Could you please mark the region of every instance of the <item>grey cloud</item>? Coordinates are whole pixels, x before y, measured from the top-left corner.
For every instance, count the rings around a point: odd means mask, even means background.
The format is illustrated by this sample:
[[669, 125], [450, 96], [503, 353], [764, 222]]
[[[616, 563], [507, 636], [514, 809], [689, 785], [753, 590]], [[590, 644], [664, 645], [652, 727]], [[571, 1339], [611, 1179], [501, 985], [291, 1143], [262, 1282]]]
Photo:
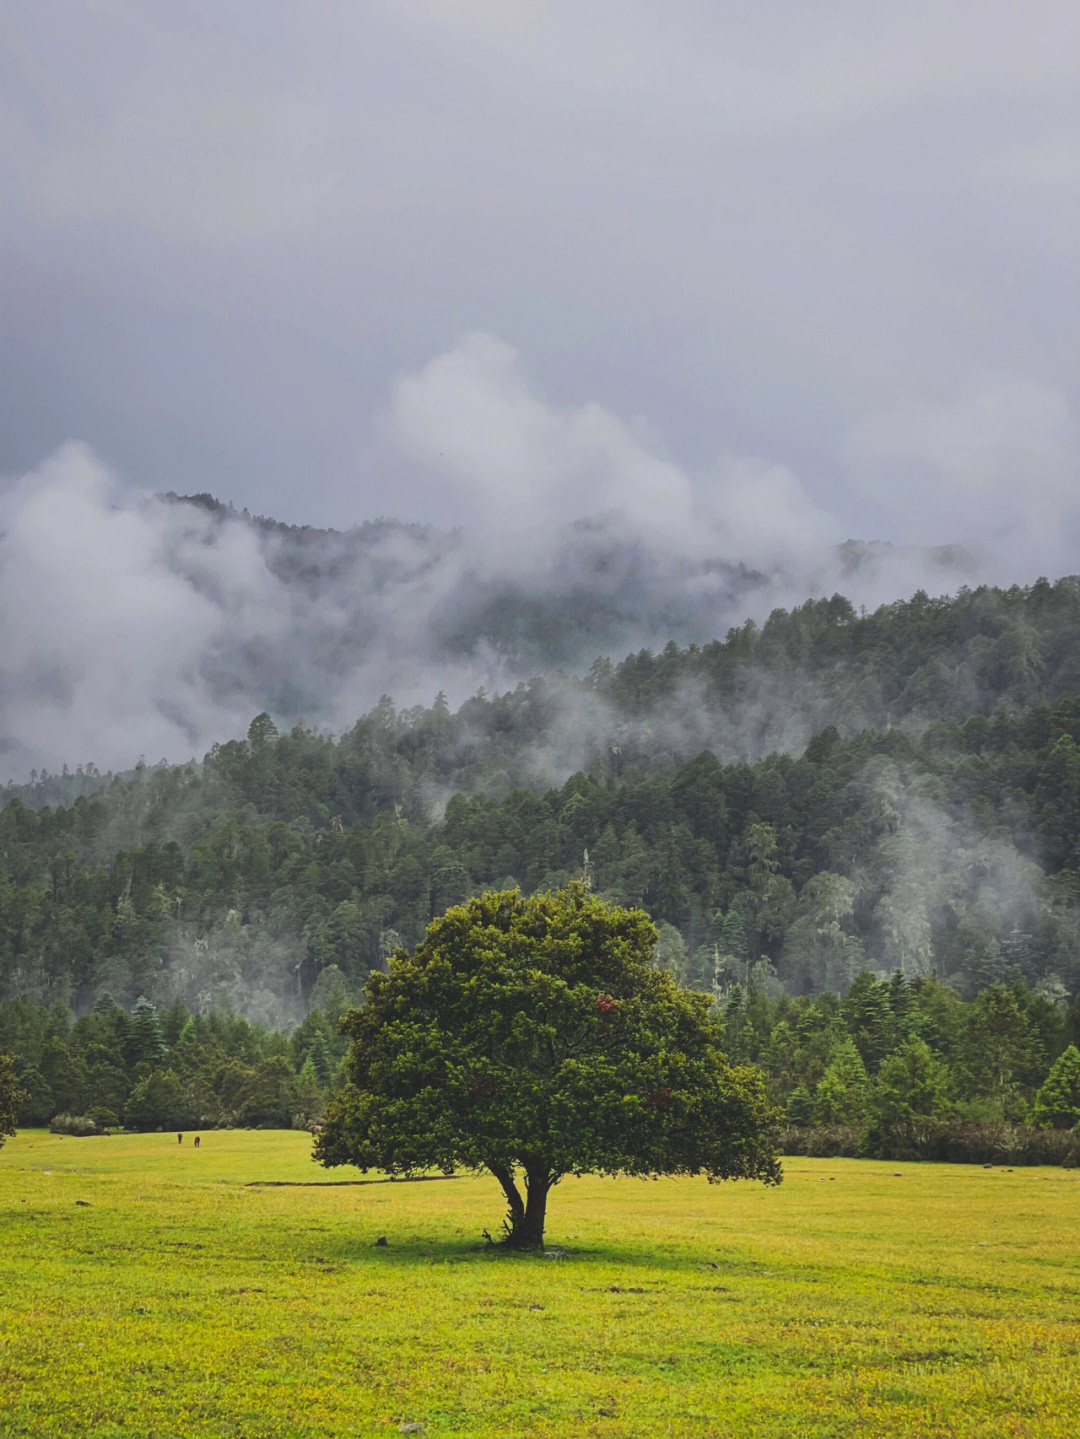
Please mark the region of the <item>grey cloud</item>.
[[[626, 425], [594, 404], [575, 413], [553, 408], [530, 392], [504, 345], [471, 336], [461, 349], [495, 365], [493, 398], [482, 369], [469, 373], [472, 410], [508, 404], [527, 418], [514, 453], [534, 486], [526, 497], [479, 479], [484, 521], [471, 533], [384, 521], [345, 533], [281, 527], [229, 511], [122, 490], [84, 447], [69, 446], [3, 494], [0, 546], [0, 767], [7, 776], [83, 762], [125, 768], [139, 756], [182, 760], [240, 732], [258, 710], [341, 730], [388, 692], [399, 706], [430, 702], [439, 689], [456, 705], [481, 688], [503, 690], [553, 665], [580, 670], [599, 654], [715, 637], [750, 613], [761, 619], [775, 606], [843, 588], [856, 602], [892, 598], [922, 583], [937, 591], [972, 576], [962, 555], [835, 545], [833, 522], [813, 509], [793, 475], [756, 463], [730, 461], [718, 476], [722, 500], [711, 514], [662, 509], [669, 488], [689, 496], [689, 482]], [[431, 438], [423, 419], [438, 414], [445, 379], [428, 368], [414, 380], [400, 461]], [[549, 522], [542, 542], [530, 547], [528, 520], [545, 509], [546, 466], [555, 460], [555, 486], [569, 478], [581, 487], [574, 519]], [[627, 485], [641, 485], [643, 505], [589, 515], [592, 498], [621, 494]], [[559, 759], [536, 755], [537, 771], [562, 769], [578, 751], [563, 733]], [[576, 742], [611, 721], [601, 714], [573, 720]], [[473, 472], [464, 443], [453, 459], [459, 480]], [[712, 741], [737, 749], [739, 720]]]
[[1080, 542], [1080, 463], [1076, 427], [1064, 394], [1023, 376], [977, 375], [961, 395], [948, 402], [910, 401], [892, 411], [867, 418], [849, 436], [853, 457], [864, 481], [895, 497], [896, 523], [903, 524], [903, 510], [910, 509], [920, 516], [915, 534], [923, 540], [941, 532], [977, 536], [1010, 562], [1015, 578], [1030, 578], [1032, 567], [1046, 571], [1065, 568], [1074, 561]]
[[13, 398], [0, 430], [0, 468], [22, 470], [79, 435], [132, 486], [214, 490], [259, 510], [346, 527], [387, 509], [379, 470], [363, 466], [394, 372], [413, 374], [469, 331], [504, 336], [558, 408], [647, 415], [692, 486], [712, 486], [717, 454], [756, 455], [797, 475], [815, 507], [846, 512], [846, 531], [889, 538], [890, 512], [851, 467], [847, 431], [899, 405], [946, 402], [983, 370], [1027, 376], [1077, 402], [1077, 226], [1068, 159], [1080, 117], [1075, 5], [896, 6], [766, 4], [736, 13], [699, 3], [579, 6], [416, 3], [368, 6], [185, 6], [60, 3], [8, 7], [9, 60], [0, 88], [0, 268], [20, 313], [0, 337]]
[[[744, 126], [763, 128], [850, 120], [932, 97], [1006, 93], [1029, 86], [1050, 86], [1075, 80], [1080, 27], [1074, 11], [1063, 4], [1041, 4], [1032, 11], [1009, 0], [944, 7], [923, 0], [903, 5], [799, 4], [778, 0], [737, 11], [689, 0], [659, 7], [651, 3], [603, 3], [584, 8], [564, 0], [516, 6], [446, 0], [408, 0], [392, 7], [393, 16], [421, 39], [432, 35], [490, 65], [494, 60], [582, 93], [671, 102], [675, 93], [684, 108], [700, 108]], [[1024, 43], [1017, 44], [1017, 29], [1023, 26]]]
[[[372, 5], [89, 3], [8, 6], [0, 97], [0, 472], [32, 477], [8, 484], [0, 573], [6, 767], [195, 753], [263, 708], [340, 726], [385, 689], [403, 703], [509, 683], [540, 660], [527, 635], [575, 595], [582, 609], [559, 660], [720, 632], [727, 623], [837, 588], [866, 603], [983, 578], [1008, 582], [1079, 569], [1075, 420], [1080, 384], [1080, 242], [1072, 141], [1080, 127], [1078, 11], [1068, 2], [882, 6], [769, 3], [735, 12], [692, 0], [588, 6], [416, 0]], [[213, 493], [262, 514], [351, 532], [298, 539], [151, 499], [168, 490]], [[367, 525], [380, 515], [434, 526]]]

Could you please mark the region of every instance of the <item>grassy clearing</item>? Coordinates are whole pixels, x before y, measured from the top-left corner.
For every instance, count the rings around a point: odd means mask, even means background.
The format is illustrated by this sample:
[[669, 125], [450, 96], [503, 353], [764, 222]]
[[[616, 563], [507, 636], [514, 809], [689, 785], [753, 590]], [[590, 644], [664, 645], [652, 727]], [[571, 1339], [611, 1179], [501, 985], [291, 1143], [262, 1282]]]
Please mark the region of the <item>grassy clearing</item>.
[[303, 1133], [206, 1133], [199, 1151], [167, 1134], [80, 1140], [25, 1132], [0, 1151], [0, 1434], [99, 1435], [388, 1436], [414, 1421], [429, 1435], [578, 1436], [1020, 1435], [1073, 1438], [1080, 1426], [1080, 1174], [792, 1159], [781, 1189], [685, 1181], [566, 1180], [552, 1195], [548, 1237], [567, 1257], [508, 1257], [476, 1247], [483, 1226], [497, 1227], [502, 1210], [493, 1180], [342, 1186], [349, 1173], [315, 1168]]

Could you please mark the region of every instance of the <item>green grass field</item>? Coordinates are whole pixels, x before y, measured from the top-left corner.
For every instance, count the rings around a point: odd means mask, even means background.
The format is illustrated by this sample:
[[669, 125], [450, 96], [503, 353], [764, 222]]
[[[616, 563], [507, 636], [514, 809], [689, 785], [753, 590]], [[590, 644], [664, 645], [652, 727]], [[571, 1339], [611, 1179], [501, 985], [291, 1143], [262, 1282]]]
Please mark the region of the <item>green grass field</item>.
[[357, 1174], [316, 1168], [304, 1133], [209, 1132], [199, 1151], [167, 1134], [78, 1139], [23, 1132], [0, 1151], [0, 1433], [6, 1436], [392, 1435], [413, 1422], [429, 1435], [574, 1436], [1022, 1435], [1074, 1437], [1080, 1428], [1080, 1173], [792, 1159], [780, 1190], [692, 1181], [568, 1180], [552, 1193], [548, 1238], [565, 1256], [511, 1256], [482, 1248], [481, 1229], [497, 1230], [503, 1210], [494, 1180], [341, 1184]]

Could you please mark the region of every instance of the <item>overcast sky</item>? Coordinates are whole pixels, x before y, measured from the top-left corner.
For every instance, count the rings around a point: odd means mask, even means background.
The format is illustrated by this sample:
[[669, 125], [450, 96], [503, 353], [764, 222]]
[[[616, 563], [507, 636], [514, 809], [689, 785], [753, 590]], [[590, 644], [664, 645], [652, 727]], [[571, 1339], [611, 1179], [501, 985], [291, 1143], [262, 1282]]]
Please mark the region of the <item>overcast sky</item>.
[[570, 516], [604, 508], [675, 529], [734, 512], [747, 532], [932, 541], [988, 539], [1016, 555], [1018, 578], [1079, 568], [1076, 419], [1080, 381], [1080, 9], [1075, 0], [853, 1], [594, 0], [183, 1], [6, 0], [0, 82], [1, 472], [16, 480], [70, 441], [82, 442], [123, 488], [204, 491], [289, 521], [346, 526], [380, 515], [473, 525], [492, 512]]

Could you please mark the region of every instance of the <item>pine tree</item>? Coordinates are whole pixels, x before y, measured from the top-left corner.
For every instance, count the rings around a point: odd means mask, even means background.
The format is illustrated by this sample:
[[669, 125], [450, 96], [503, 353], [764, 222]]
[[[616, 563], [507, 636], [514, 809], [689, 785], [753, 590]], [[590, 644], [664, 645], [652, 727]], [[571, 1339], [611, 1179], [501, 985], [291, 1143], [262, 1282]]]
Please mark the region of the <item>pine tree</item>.
[[130, 1026], [125, 1045], [125, 1058], [130, 1069], [143, 1062], [154, 1068], [165, 1059], [166, 1050], [160, 1018], [155, 1006], [145, 997], [141, 997], [132, 1009]]
[[814, 1099], [814, 1120], [820, 1124], [836, 1124], [858, 1127], [865, 1121], [867, 1107], [868, 1077], [861, 1057], [853, 1041], [846, 1037], [831, 1051], [825, 1072], [816, 1088]]
[[304, 1120], [310, 1121], [318, 1117], [322, 1108], [324, 1086], [320, 1082], [310, 1055], [294, 1081], [293, 1096], [297, 1114]]
[[888, 1057], [882, 1065], [870, 1097], [872, 1120], [870, 1146], [882, 1157], [902, 1158], [917, 1154], [917, 1146], [928, 1121], [943, 1113], [947, 1102], [949, 1083], [948, 1073], [922, 1040], [912, 1036]]
[[1054, 1062], [1044, 1083], [1037, 1093], [1032, 1113], [1032, 1123], [1038, 1127], [1062, 1129], [1080, 1128], [1080, 1050], [1070, 1044]]
[[311, 1065], [316, 1076], [319, 1084], [325, 1087], [330, 1083], [333, 1071], [333, 1065], [325, 1032], [320, 1028], [315, 1031], [307, 1051], [305, 1066]]
[[732, 905], [724, 916], [720, 937], [720, 947], [721, 955], [731, 956], [743, 966], [749, 958], [749, 947], [744, 918], [741, 908]]

